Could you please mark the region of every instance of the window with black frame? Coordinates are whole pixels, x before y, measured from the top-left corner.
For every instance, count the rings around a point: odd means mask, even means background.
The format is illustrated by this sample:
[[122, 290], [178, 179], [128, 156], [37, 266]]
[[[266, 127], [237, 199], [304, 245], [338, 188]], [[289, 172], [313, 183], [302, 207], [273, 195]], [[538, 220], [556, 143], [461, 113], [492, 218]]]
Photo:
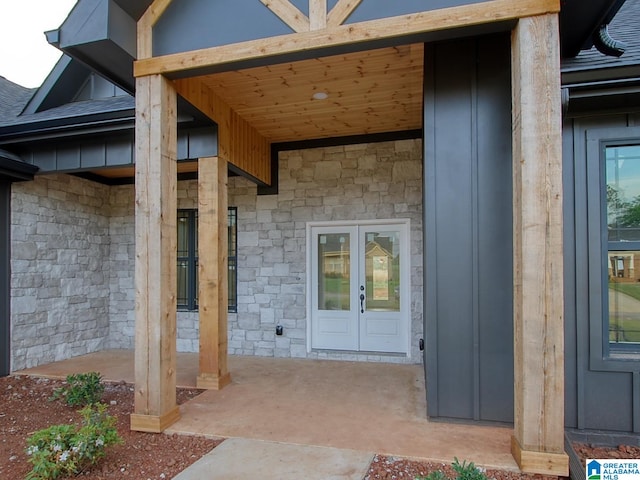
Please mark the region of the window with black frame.
[[[194, 209], [180, 209], [177, 214], [178, 229], [177, 234], [177, 304], [179, 309], [186, 310], [197, 310], [198, 306], [198, 212]], [[228, 312], [237, 312], [237, 207], [229, 207], [228, 214]]]
[[609, 307], [604, 309], [608, 316], [608, 331], [609, 347], [613, 352], [640, 348], [640, 144], [607, 144], [603, 148], [606, 196], [604, 217], [606, 221], [607, 233], [606, 249], [603, 261], [608, 289], [608, 293], [603, 300]]

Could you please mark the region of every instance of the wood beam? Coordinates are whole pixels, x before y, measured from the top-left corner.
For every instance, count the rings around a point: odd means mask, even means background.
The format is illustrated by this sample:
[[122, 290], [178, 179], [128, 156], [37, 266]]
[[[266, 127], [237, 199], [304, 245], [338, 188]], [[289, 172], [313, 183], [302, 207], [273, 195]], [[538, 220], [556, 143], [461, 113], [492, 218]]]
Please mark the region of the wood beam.
[[176, 403], [176, 256], [177, 166], [177, 97], [171, 83], [160, 75], [136, 79], [136, 98], [135, 241], [135, 399], [134, 412], [131, 416], [131, 426], [133, 430], [160, 432], [179, 418], [179, 410]]
[[309, 0], [309, 10], [310, 30], [318, 30], [326, 28], [327, 24], [327, 0]]
[[337, 46], [381, 39], [389, 39], [414, 34], [432, 32], [502, 21], [515, 20], [523, 17], [560, 12], [560, 0], [489, 0], [484, 2], [382, 19], [337, 26], [319, 30], [268, 38], [139, 60], [134, 63], [134, 76], [142, 76], [153, 74], [167, 74], [200, 70], [220, 65]]
[[228, 163], [220, 157], [198, 159], [198, 206], [199, 290], [199, 331], [200, 335], [198, 388], [219, 390], [231, 382], [231, 377], [228, 371], [227, 358], [228, 277], [228, 229], [227, 224], [228, 194], [227, 190], [228, 178]]
[[309, 18], [288, 0], [259, 0], [284, 22], [296, 32], [304, 32], [309, 31], [310, 27]]
[[334, 27], [343, 24], [346, 20], [360, 4], [362, 0], [339, 0], [336, 4], [331, 10], [328, 15], [327, 22], [327, 26]]
[[138, 22], [137, 33], [137, 59], [150, 58], [153, 56], [152, 41], [152, 29], [169, 5], [171, 4], [172, 0], [154, 0], [144, 13]]
[[242, 170], [255, 179], [267, 185], [271, 185], [271, 164], [270, 143], [246, 121], [233, 110], [216, 94], [198, 78], [193, 78], [174, 81], [177, 92], [207, 116], [218, 124], [218, 156], [228, 162]]
[[568, 458], [564, 451], [564, 355], [563, 326], [564, 303], [563, 294], [562, 164], [560, 62], [558, 14], [550, 14], [520, 19], [512, 35], [513, 169], [514, 363], [515, 386], [513, 454], [523, 472], [568, 476]]

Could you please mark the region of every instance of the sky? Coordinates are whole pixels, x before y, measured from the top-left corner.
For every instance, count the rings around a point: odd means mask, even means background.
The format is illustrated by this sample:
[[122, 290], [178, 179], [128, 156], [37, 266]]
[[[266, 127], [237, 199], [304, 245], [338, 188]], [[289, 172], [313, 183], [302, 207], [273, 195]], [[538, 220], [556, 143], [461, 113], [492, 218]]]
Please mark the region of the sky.
[[13, 82], [26, 87], [32, 88], [40, 86], [62, 54], [59, 50], [47, 43], [44, 31], [57, 29], [61, 25], [75, 4], [77, 0], [0, 0], [0, 75]]

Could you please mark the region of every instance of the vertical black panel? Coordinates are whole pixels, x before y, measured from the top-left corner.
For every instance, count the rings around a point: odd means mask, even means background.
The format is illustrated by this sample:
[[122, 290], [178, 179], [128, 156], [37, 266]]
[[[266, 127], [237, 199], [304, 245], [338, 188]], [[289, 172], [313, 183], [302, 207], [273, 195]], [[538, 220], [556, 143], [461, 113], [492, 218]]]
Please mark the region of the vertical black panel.
[[7, 376], [10, 372], [10, 207], [10, 183], [0, 180], [0, 376]]
[[95, 143], [89, 143], [81, 146], [80, 155], [80, 168], [89, 168], [102, 167], [106, 165], [106, 146], [104, 142], [97, 142]]
[[507, 36], [492, 36], [478, 40], [477, 89], [477, 162], [478, 268], [478, 285], [479, 385], [480, 419], [513, 422], [513, 308], [512, 193], [512, 168], [510, 43]]
[[508, 36], [502, 35], [430, 45], [426, 46], [425, 69], [425, 329], [427, 341], [426, 364], [428, 416], [501, 421], [513, 421], [512, 238], [510, 45]]
[[472, 274], [473, 258], [472, 253], [474, 233], [472, 227], [473, 200], [472, 195], [472, 97], [471, 92], [474, 75], [474, 46], [472, 42], [442, 44], [436, 48], [435, 119], [436, 138], [435, 153], [435, 222], [437, 257], [437, 280], [433, 286], [437, 290], [438, 304], [436, 314], [438, 321], [438, 395], [440, 416], [460, 418], [472, 418], [474, 405], [473, 384], [473, 281]]
[[565, 346], [565, 427], [578, 428], [577, 396], [578, 392], [577, 359], [577, 332], [575, 320], [576, 316], [576, 297], [575, 293], [576, 279], [576, 257], [575, 244], [576, 228], [574, 212], [575, 190], [575, 180], [573, 160], [574, 156], [573, 129], [573, 123], [571, 119], [565, 118], [563, 122], [563, 192], [564, 196], [563, 211], [564, 258], [565, 326], [564, 332]]
[[631, 373], [611, 372], [590, 372], [585, 377], [585, 389], [588, 394], [584, 396], [585, 423], [584, 427], [588, 429], [624, 431], [631, 431], [633, 426], [633, 379]]

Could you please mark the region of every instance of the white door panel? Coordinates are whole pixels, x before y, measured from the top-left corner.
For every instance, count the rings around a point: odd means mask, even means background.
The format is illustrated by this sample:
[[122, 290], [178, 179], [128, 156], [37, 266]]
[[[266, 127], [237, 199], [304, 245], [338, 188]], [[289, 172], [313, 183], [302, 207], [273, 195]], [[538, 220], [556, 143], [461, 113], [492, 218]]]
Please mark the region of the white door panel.
[[327, 226], [312, 226], [310, 230], [311, 347], [315, 349], [327, 349], [380, 352], [407, 353], [409, 344], [408, 339], [410, 313], [409, 296], [409, 256], [408, 221], [395, 223]]

